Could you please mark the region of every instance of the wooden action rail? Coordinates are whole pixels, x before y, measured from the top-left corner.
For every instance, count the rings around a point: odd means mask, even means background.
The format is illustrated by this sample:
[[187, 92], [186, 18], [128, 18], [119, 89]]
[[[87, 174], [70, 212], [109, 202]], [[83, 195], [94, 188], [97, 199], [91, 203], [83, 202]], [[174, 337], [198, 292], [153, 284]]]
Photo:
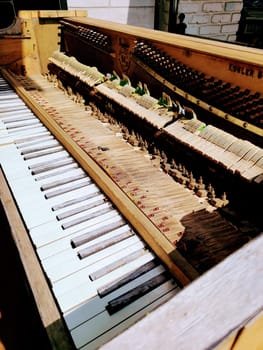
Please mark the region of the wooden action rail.
[[[240, 135], [260, 141], [262, 135], [262, 116], [260, 110], [262, 99], [262, 89], [263, 65], [262, 55], [259, 49], [245, 47], [233, 44], [214, 41], [206, 39], [180, 35], [142, 28], [89, 18], [70, 18], [61, 20], [64, 44], [64, 50], [68, 56], [74, 56], [86, 65], [95, 66], [102, 72], [109, 73], [116, 71], [121, 78], [124, 73], [129, 78], [135, 87], [139, 80], [147, 85], [152, 95], [158, 98], [160, 91], [165, 91], [174, 101], [178, 100], [181, 104], [192, 108], [200, 118], [207, 119], [233, 130]], [[105, 43], [99, 41], [102, 36], [106, 36]], [[231, 106], [237, 99], [241, 101], [236, 105]], [[242, 99], [243, 94], [246, 98]]]
[[5, 79], [12, 85], [16, 92], [24, 101], [27, 105], [38, 117], [41, 121], [57, 139], [62, 144], [94, 181], [116, 206], [118, 209], [162, 261], [177, 280], [184, 286], [188, 285], [191, 281], [198, 277], [198, 273], [176, 249], [174, 244], [168, 240], [140, 209], [109, 176], [81, 147], [74, 142], [67, 132], [64, 131], [49, 115], [41, 106], [37, 105], [25, 88], [18, 84], [12, 74], [5, 70], [0, 71]]

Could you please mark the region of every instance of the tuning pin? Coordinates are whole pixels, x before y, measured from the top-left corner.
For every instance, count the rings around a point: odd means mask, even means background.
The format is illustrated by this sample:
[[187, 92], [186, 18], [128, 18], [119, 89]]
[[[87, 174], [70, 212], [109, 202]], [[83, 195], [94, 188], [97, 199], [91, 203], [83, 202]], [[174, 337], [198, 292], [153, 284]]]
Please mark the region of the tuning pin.
[[196, 182], [192, 172], [190, 172], [189, 176], [188, 187], [190, 190], [194, 190], [196, 186]]
[[174, 159], [174, 157], [171, 161], [171, 165], [170, 168], [172, 169], [176, 169], [177, 167], [176, 163]]
[[205, 185], [203, 183], [203, 179], [201, 175], [200, 177], [197, 184], [196, 189], [196, 195], [199, 197], [205, 197], [207, 196], [207, 192], [205, 188]]
[[224, 192], [221, 199], [222, 199], [223, 205], [226, 206], [229, 202], [228, 198], [227, 200], [226, 192]]

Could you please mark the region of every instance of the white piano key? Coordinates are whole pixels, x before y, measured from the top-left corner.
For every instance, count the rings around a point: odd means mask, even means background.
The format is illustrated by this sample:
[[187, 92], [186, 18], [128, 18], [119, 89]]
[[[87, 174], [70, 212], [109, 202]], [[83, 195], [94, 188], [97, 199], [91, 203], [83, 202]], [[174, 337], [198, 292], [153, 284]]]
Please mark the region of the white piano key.
[[27, 128], [32, 127], [32, 128], [36, 125], [40, 125], [41, 123], [38, 119], [34, 118], [29, 119], [20, 121], [10, 122], [5, 121], [5, 125], [9, 132], [15, 131], [18, 130], [24, 130], [24, 128]]
[[8, 178], [8, 182], [18, 178], [25, 177], [27, 176], [29, 178], [31, 177], [29, 169], [26, 167], [25, 163], [18, 152], [14, 144], [10, 144], [0, 147], [0, 161], [1, 163], [7, 178]]
[[26, 105], [25, 104], [25, 103], [20, 100], [16, 99], [15, 101], [9, 101], [9, 102], [7, 101], [1, 102], [1, 109], [2, 111], [6, 110], [10, 110], [11, 109], [15, 111], [17, 107], [18, 108]]
[[13, 135], [16, 136], [18, 134], [22, 132], [29, 132], [29, 133], [35, 129], [36, 129], [43, 126], [41, 122], [37, 120], [36, 122], [31, 125], [22, 126], [18, 128], [9, 128], [8, 131], [11, 136]]
[[30, 110], [26, 109], [21, 109], [23, 110], [17, 111], [15, 114], [13, 111], [9, 112], [1, 113], [1, 110], [0, 113], [0, 119], [3, 123], [7, 123], [10, 121], [26, 118], [31, 119], [36, 119], [36, 117]]
[[29, 176], [25, 176], [10, 182], [9, 178], [8, 181], [12, 189], [13, 194], [16, 199], [17, 204], [21, 212], [26, 225], [29, 230], [33, 228], [51, 221], [54, 221], [54, 213], [50, 209], [50, 207], [48, 203], [45, 199], [39, 188], [35, 182], [32, 182]]

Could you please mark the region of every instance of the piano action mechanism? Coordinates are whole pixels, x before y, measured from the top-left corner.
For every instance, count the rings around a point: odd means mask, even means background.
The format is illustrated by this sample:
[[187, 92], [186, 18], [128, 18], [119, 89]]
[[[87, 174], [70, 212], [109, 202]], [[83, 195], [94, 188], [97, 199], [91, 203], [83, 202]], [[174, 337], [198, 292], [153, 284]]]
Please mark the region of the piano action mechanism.
[[[261, 197], [263, 186], [262, 117], [262, 94], [263, 64], [261, 50], [107, 22], [84, 17], [84, 13], [72, 11], [20, 11], [20, 33], [13, 35], [3, 35], [0, 41], [1, 57], [2, 90], [10, 91], [10, 96], [3, 95], [1, 117], [1, 200], [6, 212], [45, 328], [54, 348], [62, 348], [95, 349], [123, 331], [125, 332], [105, 345], [105, 349], [142, 346], [152, 349], [169, 344], [181, 349], [190, 349], [194, 340], [198, 348], [241, 349], [247, 341], [255, 346], [262, 343], [262, 335], [253, 340], [262, 324], [262, 304], [259, 297], [262, 287], [259, 254], [262, 243]], [[40, 207], [56, 214], [33, 215], [29, 200], [25, 200], [21, 190], [26, 183], [29, 190], [36, 189]], [[26, 250], [37, 263], [44, 276], [36, 280]], [[92, 315], [93, 300], [101, 298], [108, 302]], [[164, 305], [127, 331], [123, 330], [160, 305]], [[158, 319], [169, 319], [167, 327], [160, 332]], [[12, 103], [17, 104], [20, 116], [14, 119]], [[12, 88], [18, 95], [19, 102], [12, 102]], [[106, 250], [111, 249], [113, 262], [107, 257]], [[85, 273], [96, 283], [87, 283]], [[97, 254], [104, 256], [100, 267]], [[185, 331], [189, 340], [181, 342]], [[14, 162], [23, 175], [14, 170]], [[22, 215], [25, 228], [19, 218], [18, 213]], [[144, 284], [135, 284], [140, 277]], [[9, 205], [12, 195], [16, 201]], [[205, 329], [210, 335], [202, 336]], [[243, 304], [237, 307], [236, 300]], [[101, 246], [100, 239], [107, 248]], [[39, 290], [38, 283], [44, 286]]]

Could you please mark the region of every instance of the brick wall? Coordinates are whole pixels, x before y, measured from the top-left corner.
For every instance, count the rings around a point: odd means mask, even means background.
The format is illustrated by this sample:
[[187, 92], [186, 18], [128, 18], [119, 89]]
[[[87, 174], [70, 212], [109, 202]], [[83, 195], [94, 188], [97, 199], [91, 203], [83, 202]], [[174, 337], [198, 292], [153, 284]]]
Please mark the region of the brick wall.
[[[186, 34], [198, 36], [227, 41], [235, 41], [240, 18], [240, 14], [243, 4], [243, 0], [226, 0], [222, 1], [216, 0], [179, 0], [178, 13], [184, 12], [186, 16], [185, 21], [187, 25]], [[155, 0], [67, 0], [69, 9], [87, 9], [89, 17], [103, 19], [121, 23], [134, 25], [149, 28], [154, 28]], [[159, 30], [168, 31], [170, 0], [159, 0]]]
[[87, 9], [89, 17], [102, 19], [112, 21], [119, 23], [134, 25], [142, 27], [150, 28], [154, 28], [154, 18], [155, 0], [67, 0], [69, 10], [70, 9]]
[[231, 1], [205, 0], [207, 1], [191, 0], [179, 0], [178, 14], [182, 12], [186, 14], [185, 22], [187, 25], [186, 33], [192, 35], [207, 37], [220, 40], [235, 41], [239, 23], [241, 9], [242, 11], [243, 1], [237, 0]]

